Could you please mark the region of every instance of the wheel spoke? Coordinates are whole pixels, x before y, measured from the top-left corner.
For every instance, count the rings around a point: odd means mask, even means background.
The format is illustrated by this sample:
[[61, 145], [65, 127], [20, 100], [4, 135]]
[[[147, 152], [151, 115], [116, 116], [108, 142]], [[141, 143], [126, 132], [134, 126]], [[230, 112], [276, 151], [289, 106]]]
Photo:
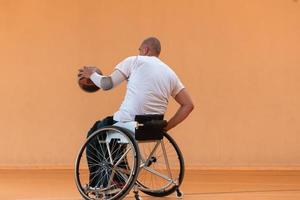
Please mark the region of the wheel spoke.
[[[75, 168], [76, 184], [82, 195], [87, 199], [109, 199], [113, 198], [121, 192], [122, 193], [134, 184], [130, 181], [136, 179], [139, 162], [139, 156], [137, 153], [136, 143], [128, 134], [123, 132], [117, 128], [111, 127], [105, 127], [90, 135], [90, 136], [81, 148], [77, 158]], [[107, 135], [111, 133], [118, 133], [122, 135], [123, 139], [121, 140], [113, 137], [108, 142]], [[120, 195], [117, 197], [125, 197]], [[120, 190], [115, 190], [119, 188]], [[125, 137], [125, 144], [124, 142]]]
[[115, 166], [118, 166], [119, 164], [122, 160], [123, 158], [124, 160], [124, 158], [131, 149], [131, 147], [129, 147], [126, 151], [116, 163]]
[[165, 194], [167, 195], [176, 190], [176, 185], [180, 185], [182, 181], [183, 175], [183, 171], [181, 171], [181, 167], [183, 167], [182, 158], [181, 154], [178, 153], [177, 147], [172, 138], [168, 136], [164, 136], [163, 140], [161, 140], [161, 144], [151, 156], [151, 154], [155, 148], [155, 143], [150, 143], [146, 144], [142, 143], [139, 143], [140, 151], [143, 155], [140, 156], [148, 159], [142, 164], [142, 170], [140, 170], [140, 175], [138, 179], [138, 184], [140, 185], [140, 189], [148, 194], [159, 194], [161, 195]]

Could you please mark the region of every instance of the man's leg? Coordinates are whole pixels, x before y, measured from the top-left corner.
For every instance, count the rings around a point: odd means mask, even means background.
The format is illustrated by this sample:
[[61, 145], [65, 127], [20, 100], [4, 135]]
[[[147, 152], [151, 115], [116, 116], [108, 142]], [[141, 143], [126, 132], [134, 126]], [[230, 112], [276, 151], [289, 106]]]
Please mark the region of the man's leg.
[[[88, 165], [90, 173], [89, 180], [89, 186], [92, 187], [99, 187], [105, 183], [107, 178], [107, 172], [100, 167], [99, 164], [102, 160], [103, 162], [103, 157], [105, 158], [108, 156], [105, 154], [108, 154], [107, 149], [105, 144], [99, 144], [96, 138], [92, 140], [91, 140], [87, 146], [86, 149], [86, 153]], [[113, 125], [114, 121], [112, 117], [107, 117], [101, 121], [97, 121], [90, 130], [87, 135], [87, 137], [88, 137], [97, 130], [105, 126]], [[102, 138], [98, 138], [103, 141], [106, 137], [105, 133], [104, 135], [103, 133]]]
[[[126, 177], [128, 178], [130, 171], [127, 160], [126, 156], [125, 156], [118, 165], [118, 168], [120, 168], [124, 170], [125, 171], [118, 171], [115, 175], [113, 179], [114, 184], [118, 185], [116, 186], [119, 187], [123, 187], [124, 184], [125, 186], [126, 181]], [[114, 164], [118, 162], [124, 154], [126, 152], [127, 146], [126, 144], [121, 144], [117, 143], [117, 141], [112, 141], [113, 142], [109, 145], [114, 145], [115, 151], [114, 149], [114, 153], [112, 156], [114, 160]], [[115, 145], [114, 142], [116, 142]]]

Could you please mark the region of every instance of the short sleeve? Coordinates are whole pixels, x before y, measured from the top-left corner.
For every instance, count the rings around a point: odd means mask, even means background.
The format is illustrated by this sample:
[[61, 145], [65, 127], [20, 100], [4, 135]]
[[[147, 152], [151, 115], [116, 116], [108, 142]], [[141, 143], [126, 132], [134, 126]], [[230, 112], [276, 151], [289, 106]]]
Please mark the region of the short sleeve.
[[173, 82], [171, 94], [171, 95], [174, 99], [178, 93], [183, 89], [185, 88], [184, 86], [178, 77], [175, 75], [173, 79]]
[[124, 76], [125, 74], [126, 79], [128, 79], [130, 77], [132, 70], [133, 67], [135, 62], [136, 62], [137, 58], [137, 56], [132, 56], [130, 57], [129, 57], [125, 59], [116, 65], [115, 69], [120, 71]]

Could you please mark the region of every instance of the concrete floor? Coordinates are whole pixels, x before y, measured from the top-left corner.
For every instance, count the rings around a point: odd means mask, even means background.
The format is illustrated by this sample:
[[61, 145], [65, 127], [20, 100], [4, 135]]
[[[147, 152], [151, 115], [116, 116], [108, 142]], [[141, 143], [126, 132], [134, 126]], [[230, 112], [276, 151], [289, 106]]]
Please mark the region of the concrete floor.
[[[235, 200], [239, 199], [246, 200], [300, 200], [300, 171], [196, 171], [192, 171], [187, 171], [182, 189], [185, 194], [184, 199], [189, 200]], [[0, 170], [0, 200], [79, 200], [81, 199], [74, 183], [73, 174], [72, 170]], [[171, 200], [176, 199], [175, 195], [163, 198], [154, 198], [141, 194], [144, 200], [162, 199], [167, 200]], [[126, 199], [134, 199], [131, 193]]]

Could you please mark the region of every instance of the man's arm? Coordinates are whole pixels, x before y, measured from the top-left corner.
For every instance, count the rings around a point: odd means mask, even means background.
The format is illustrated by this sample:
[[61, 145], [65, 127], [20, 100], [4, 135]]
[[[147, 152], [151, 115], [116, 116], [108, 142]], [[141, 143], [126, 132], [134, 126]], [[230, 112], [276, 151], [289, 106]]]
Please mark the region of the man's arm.
[[97, 68], [95, 67], [84, 67], [84, 68], [79, 70], [78, 78], [90, 78], [95, 85], [104, 90], [109, 90], [115, 87], [125, 80], [126, 80], [126, 77], [118, 70], [113, 71], [113, 73], [109, 76], [104, 76], [101, 74], [97, 73]]
[[109, 90], [115, 87], [125, 80], [126, 78], [119, 70], [115, 70], [110, 76], [103, 76], [99, 74], [96, 72], [93, 73], [90, 78], [93, 82], [96, 85], [104, 90]]
[[180, 108], [179, 108], [174, 116], [169, 120], [167, 125], [165, 129], [167, 131], [173, 128], [183, 121], [192, 111], [194, 109], [194, 105], [188, 92], [185, 88], [181, 90], [175, 97], [176, 102], [180, 104]]

